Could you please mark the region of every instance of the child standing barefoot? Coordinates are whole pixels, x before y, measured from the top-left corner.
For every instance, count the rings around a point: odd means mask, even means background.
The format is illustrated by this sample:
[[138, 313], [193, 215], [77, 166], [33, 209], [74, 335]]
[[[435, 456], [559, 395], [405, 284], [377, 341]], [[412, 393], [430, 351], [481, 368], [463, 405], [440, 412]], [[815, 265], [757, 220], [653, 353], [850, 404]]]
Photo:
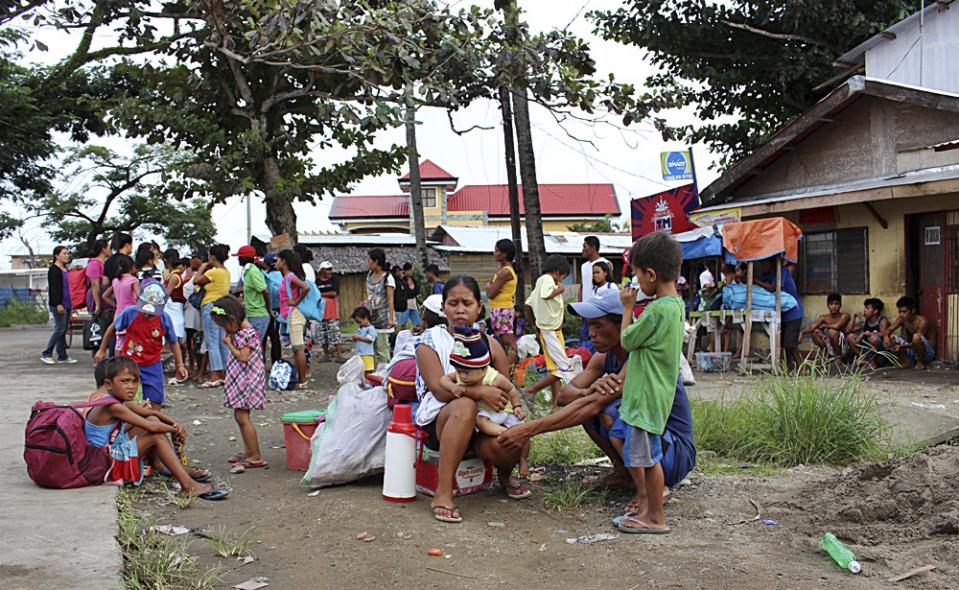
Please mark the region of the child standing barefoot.
[[265, 406], [265, 368], [260, 337], [246, 318], [243, 304], [234, 296], [225, 296], [215, 301], [211, 309], [211, 317], [225, 332], [223, 340], [230, 352], [226, 361], [224, 406], [234, 410], [234, 417], [239, 427], [244, 445], [244, 452], [229, 459], [236, 467], [251, 468], [267, 467], [268, 463], [262, 458], [256, 430], [250, 415], [252, 409], [263, 410]]

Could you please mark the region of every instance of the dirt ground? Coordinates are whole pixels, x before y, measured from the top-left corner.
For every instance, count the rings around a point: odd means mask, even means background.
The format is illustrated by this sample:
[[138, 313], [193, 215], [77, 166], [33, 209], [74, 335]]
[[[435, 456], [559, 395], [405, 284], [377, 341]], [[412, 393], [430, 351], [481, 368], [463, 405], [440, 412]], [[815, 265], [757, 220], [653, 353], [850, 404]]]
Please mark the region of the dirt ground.
[[[610, 494], [603, 504], [566, 512], [550, 512], [535, 498], [522, 501], [507, 500], [499, 489], [459, 499], [466, 522], [447, 526], [431, 519], [427, 496], [402, 506], [382, 501], [380, 477], [327, 489], [312, 497], [298, 483], [302, 473], [286, 470], [280, 415], [288, 411], [324, 406], [334, 390], [336, 364], [314, 364], [314, 389], [303, 392], [270, 392], [267, 410], [254, 416], [270, 468], [231, 476], [226, 458], [241, 449], [235, 425], [218, 394], [188, 386], [168, 390], [169, 412], [190, 427], [191, 456], [215, 471], [220, 485], [234, 490], [229, 500], [217, 503], [199, 501], [184, 511], [152, 497], [146, 505], [162, 522], [200, 530], [220, 526], [236, 532], [251, 529], [256, 561], [242, 566], [214, 555], [210, 541], [195, 536], [191, 549], [205, 564], [226, 567], [222, 589], [256, 576], [268, 576], [271, 588], [600, 588], [606, 589], [663, 588], [753, 589], [882, 588], [893, 586], [885, 578], [930, 563], [939, 569], [894, 585], [902, 588], [959, 589], [959, 447], [937, 447], [905, 460], [844, 470], [798, 467], [773, 476], [706, 476], [694, 471], [689, 484], [678, 488], [666, 514], [673, 533], [665, 537], [625, 536], [591, 544], [567, 544], [567, 538], [602, 532], [616, 533], [610, 523], [628, 499], [624, 494]], [[819, 537], [829, 529], [850, 545], [864, 566], [857, 576], [840, 569], [817, 546]], [[535, 484], [535, 492], [561, 479], [563, 470], [551, 470], [546, 482]], [[760, 505], [761, 519], [741, 524], [730, 524], [754, 518], [756, 511], [750, 500]], [[369, 543], [355, 539], [364, 530], [377, 537]], [[441, 548], [447, 557], [428, 557], [428, 548]], [[567, 477], [582, 478], [583, 470], [573, 470]]]

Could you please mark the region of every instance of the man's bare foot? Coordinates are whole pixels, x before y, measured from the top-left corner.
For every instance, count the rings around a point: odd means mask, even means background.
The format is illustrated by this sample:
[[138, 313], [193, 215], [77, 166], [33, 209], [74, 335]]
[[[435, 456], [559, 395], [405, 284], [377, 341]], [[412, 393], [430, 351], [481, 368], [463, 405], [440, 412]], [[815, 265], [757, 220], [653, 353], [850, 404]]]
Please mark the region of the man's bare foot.
[[592, 483], [592, 488], [597, 489], [624, 490], [630, 490], [634, 488], [634, 484], [627, 471], [614, 471], [613, 472], [598, 480]]
[[499, 476], [500, 484], [509, 498], [518, 500], [530, 497], [532, 493], [528, 485], [520, 480], [513, 478], [509, 473], [505, 477]]
[[923, 370], [927, 369], [927, 366], [923, 363], [921, 363], [917, 362], [913, 367], [914, 370]]

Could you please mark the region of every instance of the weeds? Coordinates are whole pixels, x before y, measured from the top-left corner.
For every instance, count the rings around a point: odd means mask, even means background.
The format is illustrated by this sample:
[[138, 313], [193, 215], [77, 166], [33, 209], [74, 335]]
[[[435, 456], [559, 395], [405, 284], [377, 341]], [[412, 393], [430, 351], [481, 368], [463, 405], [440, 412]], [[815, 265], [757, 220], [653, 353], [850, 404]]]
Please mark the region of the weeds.
[[581, 428], [570, 428], [563, 430], [544, 434], [535, 438], [532, 442], [530, 449], [529, 462], [534, 465], [557, 464], [574, 464], [584, 460], [603, 456], [602, 452]]
[[232, 533], [222, 526], [219, 526], [206, 531], [206, 535], [212, 542], [215, 552], [222, 557], [229, 557], [233, 556], [242, 557], [249, 555], [253, 540], [250, 534], [252, 527], [241, 533]]
[[124, 557], [124, 582], [128, 590], [180, 589], [211, 590], [221, 581], [220, 569], [201, 570], [195, 558], [189, 554], [189, 541], [182, 537], [171, 538], [155, 530], [156, 518], [139, 513], [135, 507], [145, 494], [140, 490], [125, 488], [119, 490], [117, 498], [118, 518], [118, 542]]
[[164, 487], [161, 492], [164, 497], [164, 500], [182, 510], [191, 508], [197, 500], [197, 496], [192, 494], [185, 496], [173, 490]]
[[811, 363], [803, 366], [798, 372], [764, 376], [746, 395], [731, 401], [692, 400], [696, 444], [699, 449], [709, 450], [742, 461], [780, 466], [792, 466], [804, 463], [842, 465], [860, 460], [877, 458], [889, 449], [888, 425], [879, 416], [877, 399], [862, 390], [863, 378], [856, 372], [839, 379], [829, 379], [820, 365]]
[[560, 485], [541, 494], [540, 499], [543, 506], [550, 510], [559, 511], [564, 511], [596, 504], [601, 504], [605, 502], [606, 496], [606, 490], [598, 490], [582, 485], [579, 481], [568, 479]]
[[5, 307], [0, 310], [0, 327], [9, 327], [14, 325], [31, 324], [41, 324], [46, 323], [49, 319], [49, 313], [44, 309], [39, 308], [37, 305], [25, 303], [15, 299], [10, 299]]

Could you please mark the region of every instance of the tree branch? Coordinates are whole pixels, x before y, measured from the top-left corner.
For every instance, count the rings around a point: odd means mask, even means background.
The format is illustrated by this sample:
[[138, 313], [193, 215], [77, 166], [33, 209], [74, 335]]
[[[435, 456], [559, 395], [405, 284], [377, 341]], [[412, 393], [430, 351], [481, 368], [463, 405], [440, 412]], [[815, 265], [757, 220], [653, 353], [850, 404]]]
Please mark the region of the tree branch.
[[461, 136], [474, 130], [494, 130], [496, 127], [486, 126], [475, 124], [468, 128], [462, 130], [457, 128], [453, 120], [452, 113], [448, 108], [446, 112], [449, 122], [451, 130], [456, 134]]
[[736, 23], [731, 21], [723, 20], [722, 23], [726, 26], [769, 38], [779, 40], [796, 41], [819, 46], [835, 51], [836, 49], [821, 41], [813, 39], [800, 35], [785, 33], [777, 33], [754, 27], [750, 25], [742, 23]]

